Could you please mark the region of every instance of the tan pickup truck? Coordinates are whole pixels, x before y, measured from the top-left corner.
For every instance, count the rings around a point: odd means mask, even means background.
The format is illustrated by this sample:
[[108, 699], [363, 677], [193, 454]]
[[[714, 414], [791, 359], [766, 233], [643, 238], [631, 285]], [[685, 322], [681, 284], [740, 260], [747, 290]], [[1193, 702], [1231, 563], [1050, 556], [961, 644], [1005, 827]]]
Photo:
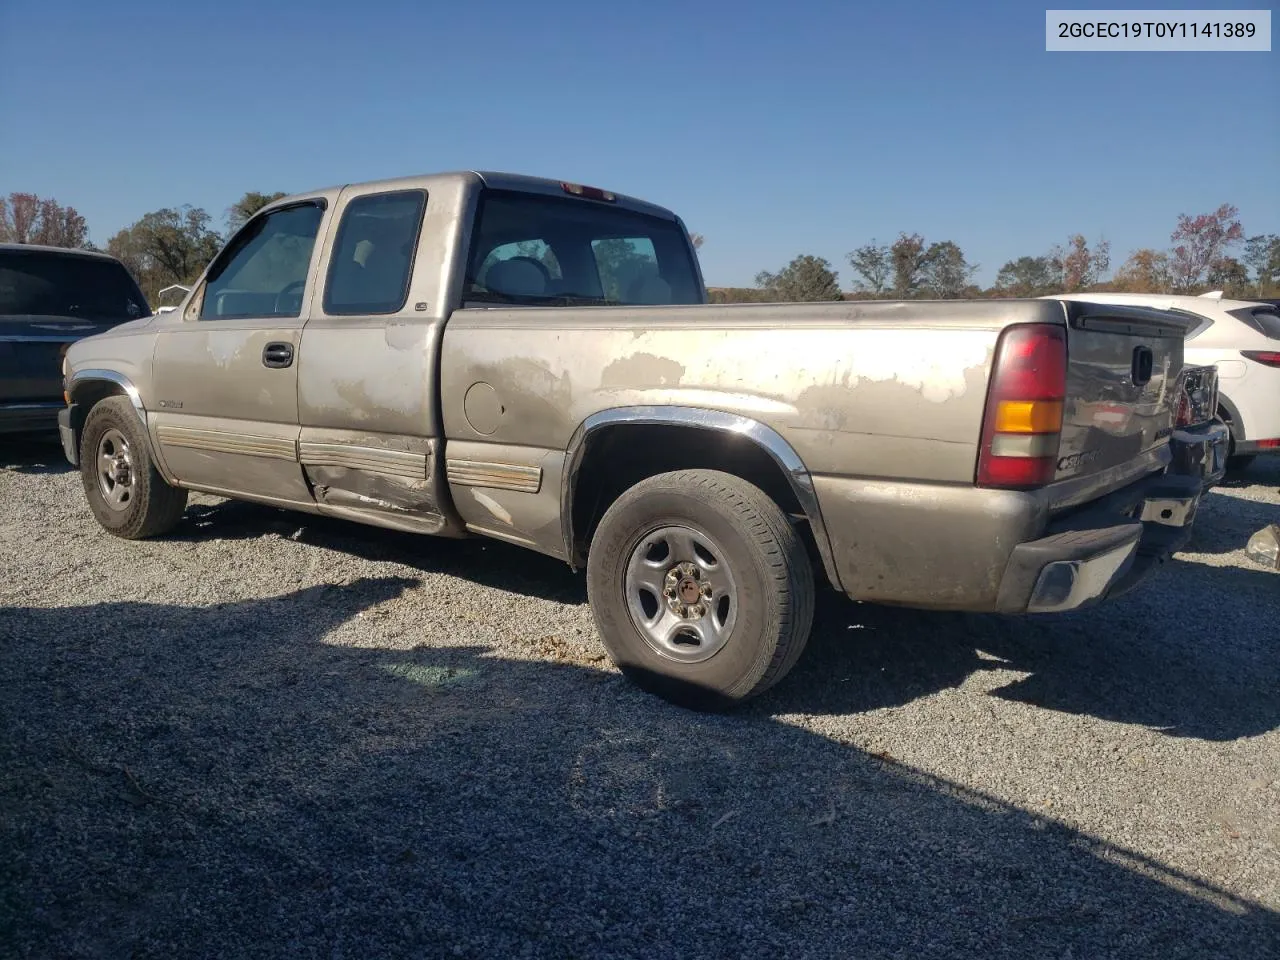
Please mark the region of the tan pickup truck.
[[215, 259], [176, 311], [131, 322], [71, 346], [63, 371], [68, 403], [59, 420], [67, 459], [80, 466], [88, 503], [105, 530], [128, 539], [161, 535], [178, 524], [190, 489], [423, 534], [494, 537], [585, 567], [592, 609], [609, 655], [636, 683], [675, 702], [709, 709], [742, 701], [776, 684], [799, 658], [811, 626], [816, 568], [834, 588], [860, 601], [1015, 614], [1070, 610], [1118, 593], [1185, 542], [1200, 498], [1200, 481], [1167, 472], [1188, 319], [1170, 311], [1047, 300], [710, 305], [684, 223], [667, 209], [591, 187], [514, 175], [464, 172], [335, 187], [281, 199], [254, 216]]

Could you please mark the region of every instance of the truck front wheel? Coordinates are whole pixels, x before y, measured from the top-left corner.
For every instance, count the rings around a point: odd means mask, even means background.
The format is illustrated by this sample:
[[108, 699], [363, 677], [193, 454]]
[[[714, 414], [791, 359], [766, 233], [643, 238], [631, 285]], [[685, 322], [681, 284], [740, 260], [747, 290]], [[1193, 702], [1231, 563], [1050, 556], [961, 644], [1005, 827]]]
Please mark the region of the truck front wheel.
[[141, 539], [166, 533], [178, 523], [185, 509], [188, 494], [185, 489], [172, 487], [160, 476], [152, 461], [145, 430], [127, 397], [111, 397], [96, 404], [89, 413], [82, 431], [79, 457], [82, 481], [88, 503], [100, 525], [111, 534], [127, 539]]
[[588, 594], [597, 626], [612, 661], [638, 686], [679, 705], [702, 710], [726, 709], [760, 694], [781, 680], [800, 658], [811, 628], [814, 603], [814, 578], [804, 543], [779, 507], [759, 488], [734, 475], [712, 470], [685, 470], [653, 476], [628, 489], [609, 507], [592, 537], [587, 564]]

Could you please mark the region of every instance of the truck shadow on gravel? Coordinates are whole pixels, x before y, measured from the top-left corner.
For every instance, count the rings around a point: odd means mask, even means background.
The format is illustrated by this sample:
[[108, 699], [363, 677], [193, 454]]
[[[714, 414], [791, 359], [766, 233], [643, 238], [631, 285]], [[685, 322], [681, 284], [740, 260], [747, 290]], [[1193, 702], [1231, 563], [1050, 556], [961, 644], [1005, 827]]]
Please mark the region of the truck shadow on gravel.
[[532, 551], [488, 538], [446, 539], [379, 528], [333, 518], [300, 513], [242, 501], [223, 500], [212, 504], [196, 503], [189, 505], [182, 521], [174, 533], [164, 538], [166, 542], [207, 542], [211, 540], [252, 540], [272, 535], [319, 548], [337, 550], [366, 561], [398, 563], [424, 573], [448, 574], [475, 583], [524, 595], [570, 604], [586, 603], [585, 579], [560, 561]]
[[1108, 604], [1072, 614], [1024, 618], [912, 611], [852, 603], [830, 592], [821, 598], [810, 646], [788, 679], [751, 708], [764, 713], [845, 714], [898, 705], [968, 682], [976, 674], [999, 674], [989, 695], [1046, 709], [1146, 727], [1171, 736], [1227, 741], [1268, 732], [1280, 726], [1280, 659], [1269, 623], [1280, 581], [1276, 574], [1174, 561], [1165, 565], [1131, 593]]
[[72, 470], [64, 455], [57, 431], [50, 434], [30, 434], [0, 435], [0, 471], [8, 470], [20, 473], [37, 475], [66, 473]]
[[[1128, 596], [1077, 614], [1024, 618], [940, 613], [853, 603], [828, 588], [821, 591], [810, 646], [788, 680], [758, 702], [755, 712], [843, 715], [902, 704], [965, 683], [972, 675], [1000, 671], [1025, 674], [991, 691], [991, 695], [1047, 709], [1140, 725], [1171, 735], [1225, 741], [1265, 733], [1280, 726], [1280, 656], [1266, 639], [1270, 605], [1280, 584], [1273, 573], [1174, 561], [1152, 575]], [[586, 603], [585, 579], [557, 560], [493, 540], [439, 540], [232, 500], [192, 505], [172, 540], [251, 539], [274, 534], [319, 548], [339, 550], [367, 561], [392, 562], [419, 572], [444, 574], [498, 589], [567, 604]], [[1207, 513], [1206, 539], [1234, 536], [1217, 517]], [[1229, 513], [1233, 502], [1212, 507]]]
[[750, 712], [727, 717], [690, 714], [640, 693], [612, 671], [498, 659], [477, 648], [394, 650], [353, 647], [357, 613], [398, 595], [412, 579], [376, 579], [251, 601], [191, 608], [139, 603], [0, 610], [0, 650], [6, 670], [0, 706], [0, 841], [0, 936], [16, 957], [277, 957], [281, 956], [640, 957], [1068, 956], [1259, 957], [1280, 944], [1280, 915], [1022, 809]]

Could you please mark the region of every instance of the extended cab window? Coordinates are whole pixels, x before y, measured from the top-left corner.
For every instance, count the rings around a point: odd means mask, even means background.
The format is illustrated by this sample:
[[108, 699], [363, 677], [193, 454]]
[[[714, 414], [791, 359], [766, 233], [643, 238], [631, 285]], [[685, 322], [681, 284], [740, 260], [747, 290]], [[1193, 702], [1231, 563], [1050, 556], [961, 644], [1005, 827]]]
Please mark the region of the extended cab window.
[[277, 210], [251, 221], [236, 237], [211, 268], [206, 284], [200, 316], [202, 320], [241, 318], [294, 318], [300, 315], [309, 267], [324, 209], [319, 203], [306, 203]]
[[690, 304], [703, 302], [689, 240], [677, 221], [632, 211], [604, 202], [513, 191], [485, 190], [481, 196], [469, 259], [464, 300], [524, 304]]
[[365, 196], [354, 199], [347, 205], [339, 227], [324, 296], [324, 310], [329, 315], [382, 314], [396, 313], [403, 308], [407, 298], [412, 265], [426, 200], [425, 192], [415, 190]]

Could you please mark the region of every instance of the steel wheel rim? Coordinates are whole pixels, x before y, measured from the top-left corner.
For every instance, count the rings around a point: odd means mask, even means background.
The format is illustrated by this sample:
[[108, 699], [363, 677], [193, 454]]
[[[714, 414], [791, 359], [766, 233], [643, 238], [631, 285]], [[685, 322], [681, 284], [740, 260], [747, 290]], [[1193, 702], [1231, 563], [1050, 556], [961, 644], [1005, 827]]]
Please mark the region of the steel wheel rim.
[[99, 490], [108, 507], [117, 511], [127, 510], [131, 502], [134, 485], [134, 473], [129, 443], [120, 430], [113, 428], [107, 430], [99, 440], [97, 454], [97, 479]]
[[734, 577], [721, 547], [708, 534], [685, 525], [667, 525], [655, 529], [640, 538], [632, 550], [625, 570], [624, 585], [628, 611], [635, 627], [648, 646], [664, 658], [683, 663], [700, 663], [717, 654], [727, 643], [736, 621], [738, 593]]

